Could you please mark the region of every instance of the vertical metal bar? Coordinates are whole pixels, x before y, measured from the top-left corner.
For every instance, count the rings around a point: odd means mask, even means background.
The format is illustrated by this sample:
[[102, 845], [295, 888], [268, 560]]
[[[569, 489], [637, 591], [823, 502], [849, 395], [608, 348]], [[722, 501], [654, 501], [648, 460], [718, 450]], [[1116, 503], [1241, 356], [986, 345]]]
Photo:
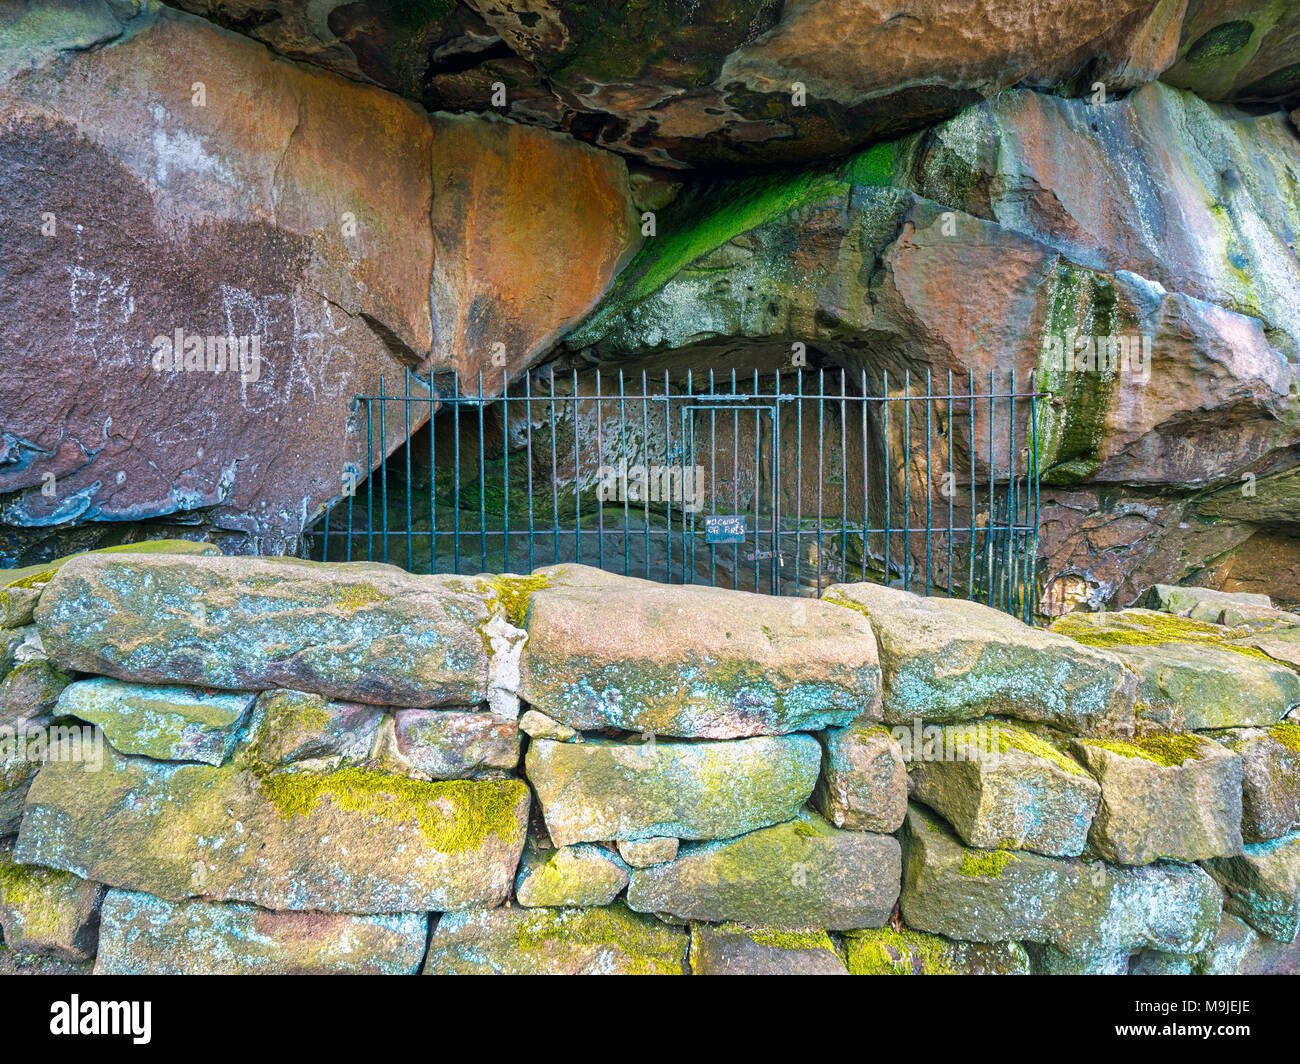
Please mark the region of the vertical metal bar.
[[925, 421], [926, 439], [925, 443], [926, 545], [926, 561], [925, 594], [928, 598], [931, 592], [932, 570], [933, 486], [931, 465], [932, 461], [931, 444], [932, 420], [932, 372], [928, 366], [926, 370]]
[[531, 412], [531, 373], [524, 373], [525, 391], [526, 452], [528, 493], [528, 573], [532, 573], [535, 568], [534, 538], [535, 534], [534, 505], [533, 427]]
[[406, 567], [408, 572], [413, 570], [413, 527], [411, 505], [412, 492], [410, 411], [411, 399], [410, 381], [411, 373], [410, 368], [404, 368], [404, 394], [403, 407], [405, 427], [405, 465], [406, 469], [405, 498], [406, 517], [405, 528], [407, 552], [407, 562]]
[[[687, 400], [682, 424], [683, 432], [683, 460], [681, 470], [683, 499], [682, 504], [683, 539], [683, 582], [695, 583], [696, 576], [694, 515], [690, 515], [688, 534], [688, 514], [686, 508], [686, 479], [693, 470], [693, 464], [695, 460], [695, 432], [694, 415], [692, 407], [694, 397], [692, 369], [688, 367], [686, 387]], [[689, 533], [689, 562], [687, 558], [687, 543], [686, 538]]]
[[[667, 470], [671, 470], [673, 463], [671, 440], [671, 429], [672, 425], [671, 406], [669, 399], [671, 388], [670, 383], [669, 372], [666, 368], [664, 372], [665, 432], [665, 450]], [[667, 493], [667, 532], [666, 536], [667, 556], [667, 583], [672, 584], [673, 539], [672, 528], [672, 507], [671, 490]]]
[[977, 507], [975, 469], [976, 436], [975, 431], [975, 401], [973, 387], [973, 369], [968, 369], [968, 420], [969, 500], [969, 565], [967, 597], [972, 600], [976, 599], [974, 558], [975, 554], [975, 520]]
[[[739, 513], [739, 461], [740, 439], [739, 412], [733, 401], [732, 411], [733, 415], [732, 439], [733, 455], [733, 514]], [[734, 544], [733, 548], [732, 589], [738, 589], [739, 571], [741, 564], [741, 544]], [[735, 368], [731, 372], [731, 381], [730, 394], [734, 396], [738, 391]]]
[[434, 384], [433, 371], [429, 371], [429, 415], [428, 419], [429, 435], [429, 460], [428, 464], [429, 484], [430, 558], [428, 571], [432, 574], [437, 572], [437, 560], [436, 556], [437, 536], [436, 501], [437, 489], [435, 454], [436, 452], [436, 428], [435, 423], [437, 390]]
[[[651, 563], [652, 541], [650, 526], [649, 494], [648, 485], [650, 469], [648, 461], [649, 453], [648, 410], [648, 379], [646, 371], [642, 370], [641, 396], [642, 400], [642, 447], [646, 475], [642, 490], [643, 518], [643, 527], [645, 547], [645, 575], [648, 580], [651, 575]], [[665, 462], [669, 460], [665, 449]]]
[[782, 562], [780, 529], [781, 443], [780, 423], [781, 409], [781, 378], [780, 369], [776, 368], [774, 378], [772, 415], [773, 423], [771, 439], [771, 455], [770, 466], [772, 549], [773, 554], [772, 583], [772, 593], [777, 595], [781, 594], [781, 574]]
[[801, 369], [795, 369], [797, 422], [796, 427], [796, 473], [795, 562], [796, 594], [799, 594], [800, 577], [803, 564], [801, 540], [803, 495], [802, 494], [802, 454], [803, 388], [804, 374]]
[[1009, 587], [1009, 610], [1015, 616], [1020, 607], [1021, 588], [1019, 566], [1019, 552], [1015, 551], [1015, 531], [1019, 518], [1019, 493], [1015, 445], [1016, 439], [1016, 424], [1015, 420], [1016, 400], [1016, 373], [1014, 363], [1010, 370], [1009, 425], [1008, 447], [1010, 502], [1008, 525], [1008, 565], [1012, 574]]
[[760, 533], [761, 499], [761, 407], [756, 404], [759, 391], [758, 372], [756, 368], [753, 373], [753, 394], [755, 398], [755, 457], [753, 478], [754, 542], [754, 591], [759, 594], [762, 567]]
[[842, 507], [841, 513], [840, 582], [848, 582], [847, 568], [847, 504], [848, 486], [847, 463], [847, 381], [845, 368], [841, 367], [841, 475], [840, 486]]
[[625, 405], [625, 383], [623, 370], [620, 366], [618, 373], [619, 395], [619, 445], [624, 456], [619, 468], [622, 484], [624, 519], [623, 541], [624, 545], [624, 560], [623, 575], [630, 576], [630, 519], [626, 457], [629, 452]]
[[883, 432], [885, 449], [884, 454], [885, 517], [884, 540], [884, 581], [886, 586], [890, 586], [890, 547], [891, 525], [891, 494], [892, 468], [890, 462], [891, 438], [889, 422], [889, 401], [888, 372], [886, 368], [882, 373], [882, 403], [884, 428]]
[[510, 557], [510, 493], [509, 466], [510, 443], [508, 417], [509, 418], [508, 369], [502, 368], [503, 384], [501, 400], [503, 440], [502, 463], [503, 501], [503, 554], [501, 572], [506, 573], [511, 572]]
[[823, 544], [822, 539], [823, 517], [823, 501], [825, 470], [824, 463], [824, 406], [826, 396], [824, 386], [824, 368], [818, 368], [818, 388], [817, 411], [818, 437], [817, 451], [818, 457], [817, 515], [816, 538], [817, 558], [816, 563], [817, 597], [820, 598], [822, 590]]
[[453, 456], [454, 464], [453, 507], [453, 545], [454, 573], [459, 574], [461, 570], [460, 553], [461, 529], [461, 506], [460, 495], [461, 465], [460, 444], [461, 440], [460, 421], [461, 393], [458, 370], [453, 372]]
[[[986, 527], [985, 544], [989, 565], [993, 565], [993, 555], [996, 549], [996, 539], [990, 545], [990, 537], [995, 534], [996, 523], [994, 514], [995, 482], [995, 471], [994, 467], [995, 457], [994, 446], [996, 415], [994, 403], [994, 374], [991, 368], [989, 374], [988, 405], [989, 514]], [[986, 568], [988, 587], [987, 596], [989, 605], [995, 605], [993, 571]]]
[[600, 370], [598, 366], [595, 371], [596, 436], [596, 475], [598, 484], [597, 493], [597, 568], [603, 569], [604, 526], [603, 522], [604, 500], [600, 498], [600, 490], [601, 468], [604, 464], [602, 433]]
[[870, 523], [868, 450], [869, 446], [867, 422], [868, 413], [867, 398], [867, 380], [865, 368], [860, 370], [860, 419], [862, 454], [862, 540], [861, 581], [866, 582], [869, 537], [868, 532]]
[[[716, 512], [716, 410], [711, 404], [709, 409], [710, 429], [709, 455], [710, 459], [709, 487], [710, 493], [710, 512]], [[717, 582], [716, 568], [717, 556], [717, 545], [710, 543], [710, 586], [716, 586]], [[711, 399], [716, 393], [714, 368], [710, 366], [709, 373], [709, 394]]]
[[559, 546], [558, 473], [557, 448], [557, 434], [555, 404], [555, 373], [553, 363], [550, 369], [550, 384], [549, 407], [551, 451], [552, 523], [554, 554], [554, 564], [558, 564], [560, 559]]
[[579, 448], [579, 411], [578, 400], [579, 384], [576, 366], [572, 372], [572, 379], [574, 463], [575, 539], [575, 559], [577, 563], [581, 564], [581, 520], [580, 497], [581, 474]]
[[381, 482], [382, 534], [382, 559], [386, 564], [389, 559], [389, 523], [388, 519], [387, 462], [388, 451], [386, 444], [386, 412], [385, 379], [382, 373], [380, 379], [380, 460]]
[[482, 369], [477, 372], [478, 389], [476, 403], [478, 427], [478, 476], [480, 507], [480, 522], [479, 526], [482, 567], [479, 572], [485, 572], [489, 570], [487, 547], [485, 444], [485, 434]]
[[1036, 580], [1037, 558], [1040, 512], [1040, 499], [1039, 440], [1037, 432], [1037, 388], [1036, 371], [1031, 371], [1030, 382], [1030, 406], [1031, 446], [1030, 457], [1032, 472], [1032, 492], [1033, 502], [1032, 533], [1030, 549], [1030, 613], [1029, 622], [1033, 623], [1037, 615], [1037, 584]]
[[945, 487], [947, 498], [947, 595], [951, 599], [954, 593], [953, 572], [954, 555], [953, 500], [955, 493], [955, 481], [953, 465], [953, 440], [954, 434], [953, 411], [953, 386], [952, 371], [950, 367], [947, 372], [947, 388], [946, 392], [947, 412], [946, 432], [947, 436], [947, 459]]

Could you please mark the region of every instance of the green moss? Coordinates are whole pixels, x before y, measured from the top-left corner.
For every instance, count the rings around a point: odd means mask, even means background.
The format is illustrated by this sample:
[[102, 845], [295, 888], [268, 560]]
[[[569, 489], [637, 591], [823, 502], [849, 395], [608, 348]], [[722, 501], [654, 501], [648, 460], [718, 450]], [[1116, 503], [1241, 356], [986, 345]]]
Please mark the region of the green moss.
[[547, 575], [536, 574], [529, 576], [517, 576], [505, 575], [488, 578], [487, 582], [491, 590], [492, 605], [501, 610], [512, 625], [517, 628], [523, 628], [531, 596], [534, 592], [553, 586], [550, 579]]
[[258, 786], [285, 819], [306, 815], [325, 799], [346, 810], [388, 820], [416, 820], [423, 835], [435, 849], [447, 853], [478, 849], [489, 836], [506, 839], [517, 830], [516, 813], [523, 784], [513, 780], [426, 782], [361, 768], [349, 768], [330, 773], [287, 770], [256, 776]]
[[1138, 758], [1166, 767], [1175, 767], [1204, 756], [1206, 740], [1193, 734], [1155, 735], [1126, 741], [1093, 739], [1086, 740], [1088, 745], [1106, 750], [1128, 758]]
[[762, 927], [749, 927], [732, 922], [719, 925], [716, 929], [719, 933], [742, 935], [765, 947], [780, 949], [799, 950], [810, 950], [821, 949], [834, 951], [834, 944], [826, 931], [821, 929], [795, 930], [786, 930]]
[[822, 837], [822, 833], [816, 830], [814, 826], [806, 821], [801, 820], [795, 823], [794, 830], [795, 834], [803, 838], [815, 838]]
[[962, 875], [973, 878], [982, 878], [997, 879], [1009, 863], [1018, 862], [1019, 858], [1011, 852], [1000, 850], [983, 851], [966, 849], [957, 872]]
[[1221, 626], [1148, 610], [1127, 610], [1113, 616], [1109, 623], [1096, 623], [1102, 615], [1083, 613], [1070, 614], [1053, 623], [1051, 630], [1085, 645], [1108, 649], [1129, 646], [1153, 646], [1173, 644], [1188, 644], [1205, 646], [1271, 663], [1275, 660], [1255, 648], [1227, 641], [1228, 631]]
[[1300, 755], [1300, 723], [1291, 723], [1287, 722], [1270, 728], [1268, 733], [1271, 738], [1293, 753]]
[[1198, 38], [1187, 50], [1183, 57], [1188, 63], [1202, 63], [1221, 59], [1242, 49], [1249, 43], [1255, 31], [1254, 24], [1245, 20], [1234, 20], [1217, 25]]
[[850, 975], [948, 975], [959, 974], [953, 964], [953, 947], [942, 938], [921, 932], [884, 928], [850, 936], [847, 940], [847, 956]]
[[361, 583], [353, 584], [331, 584], [328, 588], [328, 597], [331, 606], [345, 611], [351, 614], [366, 606], [385, 601], [386, 597], [372, 585]]

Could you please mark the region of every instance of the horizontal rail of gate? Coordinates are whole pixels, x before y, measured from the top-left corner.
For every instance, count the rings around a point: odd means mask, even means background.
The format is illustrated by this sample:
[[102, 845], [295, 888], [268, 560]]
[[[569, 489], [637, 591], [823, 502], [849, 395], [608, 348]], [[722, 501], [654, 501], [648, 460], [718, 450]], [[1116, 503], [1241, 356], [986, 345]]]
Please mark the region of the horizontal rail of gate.
[[818, 595], [832, 583], [873, 579], [919, 593], [971, 598], [1032, 621], [1035, 616], [1039, 514], [1038, 400], [1032, 376], [1022, 392], [1012, 371], [1006, 387], [949, 372], [936, 392], [931, 375], [819, 371], [669, 376], [593, 371], [556, 374], [553, 370], [486, 393], [481, 373], [468, 393], [455, 373], [428, 381], [408, 371], [401, 394], [358, 395], [355, 408], [371, 475], [353, 486], [304, 538], [304, 553], [320, 560], [382, 560], [421, 573], [529, 572], [543, 565], [574, 562], [671, 583], [703, 583], [777, 594]]

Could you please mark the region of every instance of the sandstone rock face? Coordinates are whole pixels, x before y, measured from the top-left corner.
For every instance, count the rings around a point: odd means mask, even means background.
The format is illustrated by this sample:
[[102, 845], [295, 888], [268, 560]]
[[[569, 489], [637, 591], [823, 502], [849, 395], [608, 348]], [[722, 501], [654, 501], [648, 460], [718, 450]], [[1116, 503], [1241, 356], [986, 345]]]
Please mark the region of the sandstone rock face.
[[1138, 701], [1141, 717], [1164, 730], [1177, 732], [1220, 728], [1266, 726], [1277, 723], [1300, 701], [1300, 678], [1295, 671], [1232, 639], [1235, 630], [1151, 611], [1138, 609], [1098, 614], [1074, 613], [1053, 623], [1052, 630], [1113, 654], [1139, 677]]
[[416, 974], [424, 950], [428, 921], [424, 912], [365, 916], [309, 912], [271, 912], [245, 904], [198, 901], [171, 902], [146, 894], [114, 890], [105, 897], [95, 973], [106, 975], [245, 975]]
[[964, 750], [969, 756], [962, 760], [914, 760], [909, 774], [913, 796], [942, 815], [968, 846], [984, 849], [1027, 849], [1050, 856], [1079, 856], [1083, 851], [1101, 790], [1080, 765], [1048, 742], [1023, 729], [1001, 722], [992, 722], [981, 727], [974, 725], [954, 725], [943, 729], [943, 747]]
[[1224, 910], [1236, 915], [1263, 934], [1284, 943], [1293, 942], [1300, 927], [1300, 834], [1292, 834], [1275, 840], [1246, 846], [1242, 855], [1207, 862], [1206, 867], [1224, 889]]
[[729, 840], [685, 845], [673, 862], [633, 871], [627, 897], [631, 909], [711, 922], [734, 921], [749, 926], [797, 929], [812, 926], [834, 930], [883, 926], [898, 896], [900, 851], [894, 836], [836, 830], [815, 814], [804, 812], [796, 819]]
[[884, 929], [856, 932], [845, 937], [849, 972], [855, 975], [1030, 975], [1029, 958], [1024, 946], [1017, 942], [979, 943], [955, 942], [919, 931]]
[[[78, 523], [195, 515], [243, 552], [290, 550], [305, 527], [365, 474], [368, 409], [351, 403], [358, 394], [399, 394], [403, 365], [491, 369], [494, 343], [504, 344], [512, 374], [533, 363], [599, 298], [637, 241], [625, 163], [552, 132], [478, 118], [426, 115], [349, 69], [351, 80], [282, 60], [261, 44], [152, 3], [119, 21], [100, 3], [95, 17], [62, 3], [57, 16], [5, 15], [8, 45], [0, 59], [0, 167], [10, 212], [30, 220], [0, 241], [1, 293], [20, 321], [0, 396], [8, 415], [0, 461], [0, 556], [14, 560], [53, 531]], [[242, 337], [246, 363], [217, 371], [217, 350]], [[373, 461], [402, 443], [403, 433], [375, 427]], [[190, 370], [155, 369], [177, 338]], [[48, 160], [59, 160], [38, 183], [23, 176]], [[410, 412], [416, 429], [432, 410], [415, 405]], [[39, 352], [57, 352], [57, 378]]]
[[56, 715], [73, 717], [99, 726], [115, 749], [126, 755], [143, 756], [162, 761], [194, 761], [219, 766], [225, 763], [253, 706], [254, 694], [206, 692], [192, 688], [130, 684], [101, 677], [76, 682], [64, 689], [55, 708]]
[[246, 902], [268, 909], [370, 914], [448, 910], [498, 904], [506, 898], [524, 844], [529, 802], [527, 786], [514, 780], [429, 783], [357, 768], [325, 773], [289, 770], [259, 775], [236, 766], [166, 765], [107, 752], [102, 771], [89, 771], [67, 758], [47, 762], [31, 786], [14, 859], [74, 872], [111, 886], [180, 902], [191, 897]]
[[601, 909], [496, 909], [447, 914], [441, 917], [431, 939], [424, 974], [590, 974], [687, 975], [688, 935], [653, 918], [636, 915], [620, 904]]
[[86, 881], [70, 873], [16, 863], [7, 847], [0, 850], [0, 927], [7, 948], [23, 955], [48, 955], [76, 962], [88, 960], [95, 955], [100, 907], [105, 891], [100, 884]]
[[825, 931], [787, 932], [742, 927], [735, 924], [714, 925], [693, 923], [691, 927], [690, 950], [690, 967], [693, 975], [843, 975], [850, 974], [837, 953], [830, 937]]
[[704, 743], [655, 742], [635, 745], [593, 740], [579, 744], [534, 740], [525, 760], [528, 779], [536, 792], [552, 839], [557, 845], [613, 839], [635, 840], [666, 836], [682, 839], [728, 838], [794, 817], [814, 789], [821, 757], [820, 745], [810, 736], [796, 735]]
[[850, 723], [869, 707], [880, 687], [875, 640], [864, 618], [817, 602], [799, 602], [718, 588], [674, 587], [577, 566], [542, 570], [552, 585], [532, 593], [525, 622], [529, 637], [521, 660], [521, 697], [561, 723], [580, 729], [615, 727], [671, 736], [718, 738], [784, 733]]
[[591, 845], [580, 844], [538, 853], [525, 853], [515, 884], [516, 899], [520, 905], [531, 908], [542, 907], [597, 907], [609, 905], [628, 884], [628, 869], [610, 851]]
[[906, 858], [900, 907], [908, 926], [949, 937], [978, 941], [1028, 941], [1048, 946], [1083, 966], [1096, 966], [1144, 946], [1169, 952], [1194, 953], [1209, 945], [1220, 920], [1222, 900], [1213, 880], [1196, 866], [1162, 862], [1136, 869], [1038, 855], [1027, 851], [972, 850], [962, 846], [943, 824], [913, 807], [905, 825]]
[[1247, 729], [1218, 733], [1213, 736], [1242, 759], [1242, 835], [1246, 842], [1262, 842], [1300, 831], [1300, 723], [1285, 723], [1269, 729]]
[[1188, 862], [1240, 854], [1242, 845], [1242, 760], [1210, 739], [1194, 735], [1160, 736], [1119, 741], [1075, 740], [1073, 748], [1101, 785], [1101, 800], [1088, 837], [1099, 854], [1108, 860], [1130, 865], [1145, 865], [1162, 858]]
[[[286, 687], [367, 703], [415, 706], [476, 703], [486, 695], [487, 661], [478, 627], [488, 620], [483, 600], [457, 590], [463, 582], [437, 577], [412, 577], [392, 567], [358, 563], [319, 568], [290, 560], [150, 556], [88, 555], [63, 567], [43, 592], [36, 620], [49, 655], [68, 667], [142, 681], [250, 690]], [[199, 598], [207, 603], [204, 612], [191, 609]]]
[[1132, 680], [1116, 658], [1022, 623], [1007, 614], [969, 601], [928, 598], [869, 583], [836, 585], [825, 592], [825, 601], [866, 614], [879, 642], [884, 686], [884, 720], [899, 725], [919, 719], [941, 723], [963, 720], [994, 713], [1026, 720], [1047, 722], [1074, 732], [1123, 729], [1132, 720]]
[[817, 734], [824, 750], [822, 772], [812, 798], [812, 805], [836, 827], [851, 830], [893, 833], [901, 826], [907, 807], [908, 779], [900, 747], [885, 728], [877, 725], [859, 725], [841, 729], [827, 729]]
[[[1000, 4], [917, 8], [889, 0], [800, 0], [782, 5], [769, 0], [681, 5], [657, 2], [630, 9], [576, 7], [547, 0], [522, 6], [488, 0], [411, 11], [376, 2], [243, 0], [234, 8], [217, 0], [173, 0], [178, 7], [220, 18], [285, 55], [377, 83], [434, 108], [485, 111], [499, 106], [516, 121], [569, 130], [597, 144], [668, 166], [741, 161], [788, 161], [839, 153], [855, 144], [942, 118], [970, 102], [1024, 80], [1045, 86], [1078, 85], [1081, 92], [1098, 77], [1114, 92], [1134, 87], [1169, 70], [1177, 82], [1217, 98], [1285, 98], [1296, 89], [1287, 79], [1292, 19], [1265, 2], [1244, 13], [1233, 3], [1183, 5], [1130, 0], [1097, 9], [1073, 0], [1050, 0], [1025, 20]], [[494, 102], [491, 88], [503, 78], [511, 87], [506, 101]], [[801, 104], [791, 96], [795, 83], [806, 88]]]
[[1228, 623], [1223, 620], [1224, 611], [1236, 611], [1243, 607], [1257, 607], [1268, 611], [1273, 605], [1267, 595], [1223, 592], [1201, 587], [1182, 587], [1160, 584], [1153, 587], [1148, 595], [1150, 608], [1208, 623]]

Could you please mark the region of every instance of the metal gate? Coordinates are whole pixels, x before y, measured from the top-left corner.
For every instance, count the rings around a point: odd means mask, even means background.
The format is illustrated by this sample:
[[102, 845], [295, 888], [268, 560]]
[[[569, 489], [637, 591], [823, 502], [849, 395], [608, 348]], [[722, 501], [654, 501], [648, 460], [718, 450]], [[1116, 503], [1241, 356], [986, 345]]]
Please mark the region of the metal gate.
[[935, 391], [932, 379], [842, 370], [682, 376], [551, 370], [485, 393], [481, 374], [468, 394], [455, 374], [429, 382], [408, 372], [402, 393], [357, 396], [356, 429], [365, 436], [367, 478], [349, 490], [304, 539], [306, 556], [324, 560], [381, 560], [418, 572], [527, 572], [544, 565], [575, 562], [666, 582], [712, 584], [777, 594], [817, 595], [836, 581], [874, 580], [921, 593], [973, 598], [1031, 621], [1035, 615], [1039, 492], [1037, 391], [1018, 391], [1014, 373], [1001, 391], [968, 375]]

